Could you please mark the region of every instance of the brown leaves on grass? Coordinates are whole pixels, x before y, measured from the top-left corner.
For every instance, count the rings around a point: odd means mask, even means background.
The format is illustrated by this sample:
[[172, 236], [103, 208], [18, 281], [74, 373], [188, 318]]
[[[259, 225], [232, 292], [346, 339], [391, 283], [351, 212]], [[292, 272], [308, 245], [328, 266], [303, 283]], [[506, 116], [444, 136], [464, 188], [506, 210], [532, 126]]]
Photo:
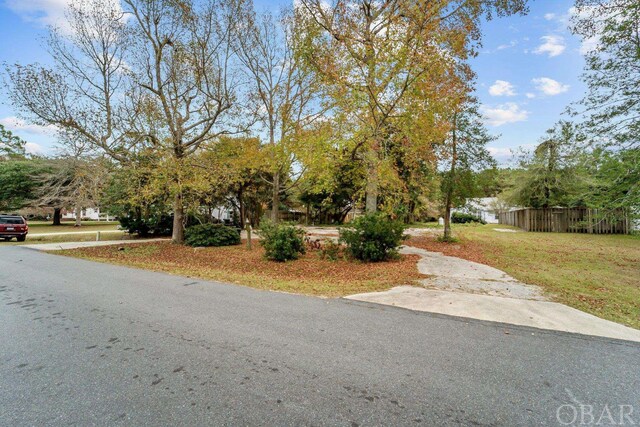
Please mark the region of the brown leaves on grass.
[[484, 253], [488, 249], [480, 244], [466, 239], [459, 242], [453, 243], [439, 242], [436, 236], [426, 235], [427, 236], [412, 237], [404, 244], [434, 252], [440, 252], [448, 256], [456, 257], [470, 261], [489, 265], [490, 263]]
[[167, 242], [155, 242], [142, 244], [132, 244], [120, 249], [116, 246], [106, 246], [62, 251], [62, 254], [182, 275], [229, 282], [265, 289], [333, 297], [365, 292], [385, 290], [397, 285], [410, 284], [423, 277], [417, 270], [417, 256], [402, 256], [399, 260], [379, 263], [365, 263], [343, 260], [334, 261], [322, 260], [317, 252], [309, 252], [298, 260], [282, 263], [265, 260], [263, 249], [254, 243], [254, 250], [248, 250], [245, 245], [211, 248], [194, 248], [172, 244]]

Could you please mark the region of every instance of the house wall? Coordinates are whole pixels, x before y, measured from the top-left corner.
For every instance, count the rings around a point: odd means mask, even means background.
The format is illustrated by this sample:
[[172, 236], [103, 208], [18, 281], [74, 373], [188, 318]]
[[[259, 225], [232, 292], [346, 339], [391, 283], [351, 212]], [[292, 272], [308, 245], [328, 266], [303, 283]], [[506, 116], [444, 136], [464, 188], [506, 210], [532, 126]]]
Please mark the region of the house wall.
[[232, 211], [226, 207], [222, 206], [221, 206], [212, 210], [212, 217], [220, 221], [229, 220], [233, 219], [232, 218]]
[[[95, 220], [96, 221], [101, 219], [100, 214], [100, 208], [87, 208], [82, 210], [81, 219], [87, 218], [91, 220]], [[75, 220], [76, 218], [75, 211], [65, 211], [62, 216], [63, 219], [71, 219]]]
[[486, 222], [491, 224], [495, 224], [499, 223], [497, 216], [495, 211], [488, 207], [495, 201], [495, 198], [481, 198], [479, 199], [467, 199], [466, 205], [464, 207], [452, 209], [452, 213], [456, 212], [459, 213], [463, 213], [475, 215], [479, 217]]

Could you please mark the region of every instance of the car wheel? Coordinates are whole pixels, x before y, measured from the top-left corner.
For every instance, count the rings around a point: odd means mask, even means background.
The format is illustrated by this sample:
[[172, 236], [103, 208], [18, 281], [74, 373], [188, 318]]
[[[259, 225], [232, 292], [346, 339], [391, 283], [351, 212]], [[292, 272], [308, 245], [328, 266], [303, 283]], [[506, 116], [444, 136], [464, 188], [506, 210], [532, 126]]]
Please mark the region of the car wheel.
[[17, 241], [20, 242], [24, 242], [26, 240], [26, 236], [19, 236], [18, 238], [17, 236]]

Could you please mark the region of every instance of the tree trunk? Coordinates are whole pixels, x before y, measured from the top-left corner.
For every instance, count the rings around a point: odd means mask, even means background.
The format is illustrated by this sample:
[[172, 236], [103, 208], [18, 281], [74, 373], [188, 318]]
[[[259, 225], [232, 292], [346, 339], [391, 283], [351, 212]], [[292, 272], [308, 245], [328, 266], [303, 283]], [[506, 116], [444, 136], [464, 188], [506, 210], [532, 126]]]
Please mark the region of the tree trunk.
[[53, 222], [52, 225], [57, 226], [61, 225], [61, 208], [54, 208]]
[[82, 209], [80, 205], [77, 205], [75, 208], [75, 227], [79, 227], [81, 226], [82, 216]]
[[447, 197], [446, 206], [445, 204], [444, 226], [444, 240], [447, 241], [451, 240], [451, 202], [449, 197]]
[[365, 207], [366, 213], [374, 213], [377, 211], [379, 187], [378, 166], [378, 160], [377, 153], [374, 149], [370, 148], [367, 154], [367, 165], [368, 171], [367, 171], [366, 194]]
[[278, 216], [279, 212], [280, 196], [280, 171], [276, 171], [274, 174], [273, 179], [272, 204], [271, 218], [272, 222], [277, 223], [279, 219]]
[[452, 153], [448, 184], [446, 189], [445, 202], [444, 232], [443, 241], [450, 241], [452, 237], [451, 228], [451, 214], [452, 202], [454, 191], [454, 187], [456, 184], [456, 177], [457, 151], [457, 136], [456, 132], [457, 120], [457, 113], [454, 113], [454, 125], [452, 135]]
[[240, 218], [239, 219], [241, 228], [245, 226], [246, 218], [246, 211], [243, 199], [243, 191], [244, 190], [240, 189], [237, 194], [239, 213]]
[[174, 214], [173, 222], [172, 239], [173, 243], [180, 244], [184, 244], [184, 208], [182, 202], [182, 196], [179, 192], [174, 198], [173, 208]]

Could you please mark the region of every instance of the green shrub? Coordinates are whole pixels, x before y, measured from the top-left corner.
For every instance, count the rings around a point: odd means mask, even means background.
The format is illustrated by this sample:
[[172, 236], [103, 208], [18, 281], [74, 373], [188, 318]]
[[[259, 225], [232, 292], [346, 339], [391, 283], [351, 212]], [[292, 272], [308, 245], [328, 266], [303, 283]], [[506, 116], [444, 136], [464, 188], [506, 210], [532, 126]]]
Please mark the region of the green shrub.
[[368, 262], [372, 262], [383, 261], [392, 258], [397, 257], [398, 249], [402, 241], [406, 238], [403, 234], [404, 230], [404, 225], [399, 221], [394, 221], [387, 218], [381, 214], [368, 214], [354, 220], [348, 228], [344, 228], [340, 230], [340, 241], [345, 243], [347, 252], [350, 256], [356, 259]]
[[137, 218], [133, 215], [121, 216], [119, 220], [121, 227], [131, 234], [137, 234], [141, 237], [156, 236], [169, 236], [172, 234], [173, 224], [173, 216], [165, 214], [158, 214], [156, 215], [151, 215], [146, 218]]
[[478, 216], [471, 214], [466, 213], [454, 212], [451, 217], [451, 222], [458, 224], [472, 223], [476, 223], [487, 224], [484, 220]]
[[240, 244], [240, 233], [238, 229], [220, 224], [212, 224], [208, 223], [199, 225], [192, 226], [186, 229], [185, 234], [185, 243], [190, 246], [198, 247], [223, 246], [235, 245]]
[[275, 224], [270, 222], [264, 221], [261, 225], [259, 233], [261, 238], [260, 244], [264, 247], [267, 259], [281, 262], [289, 260], [294, 260], [298, 258], [300, 254], [305, 254], [304, 240], [305, 232], [301, 229], [290, 224], [282, 223]]
[[336, 261], [341, 257], [342, 249], [343, 249], [342, 245], [331, 240], [326, 240], [322, 245], [320, 249], [320, 255], [321, 259], [327, 259], [331, 261]]

